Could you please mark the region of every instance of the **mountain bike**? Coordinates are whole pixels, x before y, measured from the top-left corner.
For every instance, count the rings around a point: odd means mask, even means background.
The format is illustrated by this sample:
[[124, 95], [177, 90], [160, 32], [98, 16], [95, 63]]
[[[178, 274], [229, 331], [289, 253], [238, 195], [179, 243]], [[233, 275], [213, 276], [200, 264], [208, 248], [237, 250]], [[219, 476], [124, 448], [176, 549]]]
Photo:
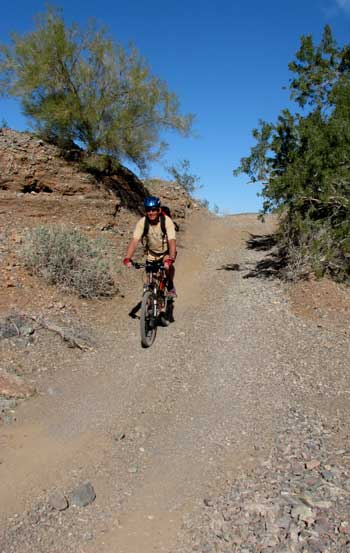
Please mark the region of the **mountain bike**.
[[147, 261], [144, 263], [139, 263], [133, 262], [133, 266], [137, 269], [145, 268], [145, 278], [141, 305], [140, 322], [140, 330], [142, 347], [146, 348], [151, 346], [155, 340], [158, 326], [168, 326], [172, 319], [173, 303], [173, 299], [167, 296], [168, 289], [167, 287], [168, 283], [164, 265], [162, 261]]

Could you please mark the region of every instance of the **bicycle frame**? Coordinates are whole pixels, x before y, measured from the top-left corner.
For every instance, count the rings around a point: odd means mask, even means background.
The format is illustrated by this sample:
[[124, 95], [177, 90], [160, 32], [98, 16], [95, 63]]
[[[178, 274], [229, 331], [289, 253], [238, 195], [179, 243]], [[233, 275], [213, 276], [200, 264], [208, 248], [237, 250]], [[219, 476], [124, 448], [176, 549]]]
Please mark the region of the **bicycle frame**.
[[143, 347], [149, 347], [153, 342], [155, 338], [158, 326], [168, 326], [169, 322], [168, 315], [168, 309], [169, 305], [167, 295], [167, 277], [164, 265], [162, 261], [147, 261], [144, 263], [137, 263], [133, 262], [133, 266], [137, 269], [145, 268], [145, 281], [143, 287], [143, 293], [141, 305], [140, 325], [141, 337], [141, 342]]
[[148, 289], [152, 291], [153, 297], [153, 314], [154, 318], [158, 317], [161, 306], [164, 308], [165, 299], [164, 297], [163, 306], [160, 305], [160, 300], [162, 300], [166, 289], [166, 278], [165, 268], [162, 262], [154, 261], [155, 262], [146, 261], [145, 266], [146, 281], [144, 285], [144, 292]]
[[[151, 291], [153, 295], [153, 302], [154, 306], [153, 311], [153, 316], [156, 317], [159, 315], [159, 304], [160, 296], [163, 296], [166, 305], [166, 298], [167, 278], [165, 269], [164, 265], [162, 261], [147, 261], [144, 263], [138, 263], [134, 262], [133, 264], [136, 269], [145, 268], [145, 280], [143, 288], [143, 294], [147, 290]], [[162, 307], [167, 307], [164, 304]]]

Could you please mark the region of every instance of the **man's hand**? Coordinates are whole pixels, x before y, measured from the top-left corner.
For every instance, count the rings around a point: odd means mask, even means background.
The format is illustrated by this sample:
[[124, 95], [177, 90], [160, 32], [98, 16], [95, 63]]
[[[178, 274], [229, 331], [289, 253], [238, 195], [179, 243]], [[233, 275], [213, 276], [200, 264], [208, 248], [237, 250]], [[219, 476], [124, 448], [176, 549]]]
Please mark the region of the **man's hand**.
[[171, 267], [174, 263], [175, 262], [175, 258], [171, 256], [167, 256], [164, 260], [164, 265], [167, 269]]
[[132, 266], [132, 262], [130, 258], [126, 257], [123, 259], [123, 263], [126, 267], [131, 268]]

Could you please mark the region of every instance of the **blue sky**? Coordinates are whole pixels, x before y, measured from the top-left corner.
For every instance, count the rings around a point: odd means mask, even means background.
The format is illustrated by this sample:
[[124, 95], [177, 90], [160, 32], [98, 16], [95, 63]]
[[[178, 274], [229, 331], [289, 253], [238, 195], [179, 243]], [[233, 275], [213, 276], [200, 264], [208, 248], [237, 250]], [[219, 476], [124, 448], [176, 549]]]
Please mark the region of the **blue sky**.
[[[165, 80], [180, 99], [183, 113], [195, 113], [195, 138], [183, 139], [172, 133], [166, 136], [169, 147], [161, 162], [151, 167], [151, 176], [166, 177], [164, 166], [189, 158], [193, 173], [199, 176], [202, 186], [197, 196], [207, 199], [212, 207], [216, 203], [222, 213], [256, 212], [261, 206], [261, 199], [256, 196], [260, 186], [246, 185], [247, 176], [233, 177], [232, 169], [239, 164], [240, 157], [248, 154], [252, 145], [251, 131], [260, 119], [274, 122], [280, 110], [288, 104], [288, 92], [282, 89], [289, 79], [288, 66], [298, 48], [300, 35], [311, 33], [318, 41], [325, 23], [329, 23], [339, 44], [350, 41], [350, 0], [268, 0], [262, 1], [220, 0], [192, 0], [172, 2], [157, 0], [101, 0], [65, 1], [53, 4], [62, 7], [67, 22], [76, 21], [83, 26], [90, 16], [107, 26], [114, 39], [126, 46], [131, 40], [147, 60], [154, 74]], [[7, 42], [11, 31], [22, 33], [33, 29], [33, 15], [44, 10], [45, 2], [37, 0], [13, 0], [3, 5], [0, 23], [0, 42]], [[0, 121], [3, 117], [11, 127], [21, 130], [27, 129], [27, 124], [21, 114], [20, 106], [14, 102], [0, 99]]]

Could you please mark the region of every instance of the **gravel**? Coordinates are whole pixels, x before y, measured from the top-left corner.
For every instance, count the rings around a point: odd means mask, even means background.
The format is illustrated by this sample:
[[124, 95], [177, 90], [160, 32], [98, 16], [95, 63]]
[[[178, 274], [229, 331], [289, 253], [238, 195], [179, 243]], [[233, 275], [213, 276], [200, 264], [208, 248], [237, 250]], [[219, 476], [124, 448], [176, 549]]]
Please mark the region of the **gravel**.
[[[145, 351], [139, 347], [138, 322], [121, 314], [122, 325], [113, 327], [98, 357], [85, 357], [81, 365], [86, 385], [82, 393], [73, 394], [75, 384], [56, 383], [51, 389], [64, 389], [62, 396], [49, 396], [57, 410], [51, 426], [57, 436], [74, 439], [75, 433], [89, 430], [108, 437], [108, 442], [103, 442], [103, 459], [96, 464], [90, 442], [90, 458], [82, 472], [93, 476], [92, 465], [99, 484], [97, 500], [84, 508], [72, 506], [63, 511], [55, 509], [48, 500], [49, 493], [24, 514], [8, 519], [0, 552], [45, 553], [84, 551], [85, 541], [94, 552], [105, 553], [116, 550], [137, 551], [141, 542], [144, 551], [173, 551], [177, 553], [258, 552], [345, 552], [349, 550], [349, 438], [348, 433], [349, 347], [346, 333], [323, 328], [294, 314], [289, 303], [286, 286], [268, 273], [253, 270], [267, 252], [242, 249], [228, 237], [248, 231], [263, 232], [260, 224], [238, 217], [218, 221], [216, 229], [224, 233], [213, 241], [213, 236], [191, 239], [191, 255], [199, 261], [192, 282], [179, 273], [177, 277], [178, 298], [175, 308], [175, 323], [160, 331], [153, 347]], [[184, 505], [195, 505], [187, 513], [176, 545], [165, 524], [154, 513], [175, 513]], [[160, 522], [151, 533], [135, 521], [136, 510], [139, 517]], [[120, 512], [123, 516], [123, 525], [113, 529]], [[139, 542], [134, 544], [135, 523]]]
[[301, 411], [290, 410], [284, 427], [277, 436], [270, 457], [252, 472], [242, 473], [239, 478], [232, 482], [224, 494], [205, 499], [203, 509], [186, 517], [181, 542], [176, 551], [186, 553], [192, 551], [226, 553], [234, 551], [252, 553], [268, 551], [279, 552], [347, 552], [350, 547], [350, 487], [349, 472], [350, 449], [335, 451], [329, 438], [332, 431], [316, 412], [313, 417], [305, 416]]

